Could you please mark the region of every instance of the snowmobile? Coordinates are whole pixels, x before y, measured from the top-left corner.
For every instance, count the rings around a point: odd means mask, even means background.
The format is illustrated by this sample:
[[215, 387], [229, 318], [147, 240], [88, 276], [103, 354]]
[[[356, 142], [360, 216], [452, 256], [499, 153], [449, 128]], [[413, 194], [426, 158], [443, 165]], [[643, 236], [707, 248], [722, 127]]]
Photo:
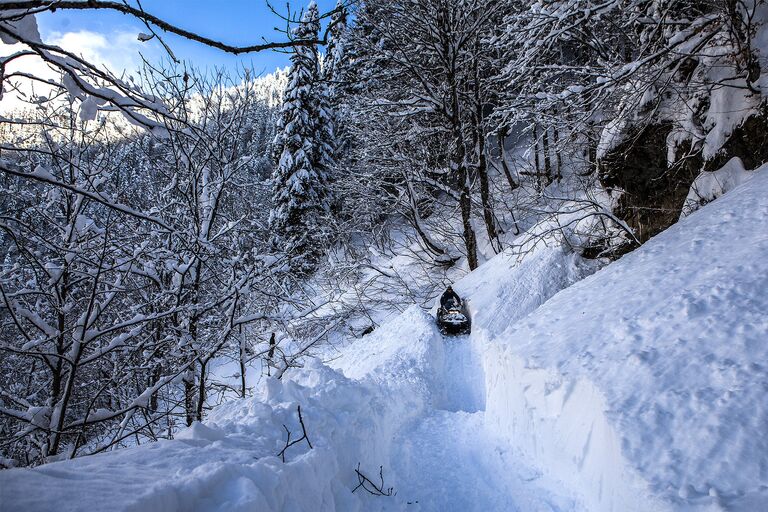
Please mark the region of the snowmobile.
[[443, 335], [460, 335], [469, 334], [471, 329], [471, 323], [470, 318], [465, 301], [461, 301], [461, 303], [458, 307], [455, 305], [449, 308], [439, 307], [437, 314], [437, 324], [440, 331]]

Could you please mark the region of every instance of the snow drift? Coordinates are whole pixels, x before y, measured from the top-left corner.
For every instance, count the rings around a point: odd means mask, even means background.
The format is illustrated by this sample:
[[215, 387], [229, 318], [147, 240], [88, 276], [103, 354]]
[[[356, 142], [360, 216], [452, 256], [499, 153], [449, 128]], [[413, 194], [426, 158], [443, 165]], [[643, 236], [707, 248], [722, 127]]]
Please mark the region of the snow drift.
[[514, 324], [486, 346], [487, 426], [510, 442], [524, 457], [581, 495], [589, 510], [685, 510], [700, 506], [731, 510], [763, 510], [768, 508], [768, 420], [768, 343], [768, 228], [768, 172], [759, 172], [747, 186], [741, 186], [687, 218], [612, 265], [561, 292], [520, 323]]
[[[436, 398], [432, 396], [435, 375], [428, 361], [441, 347], [431, 318], [414, 306], [380, 330], [399, 335], [406, 342], [381, 345], [385, 353], [368, 352], [348, 361], [360, 376], [369, 375], [363, 382], [354, 381], [314, 359], [304, 368], [292, 370], [282, 380], [268, 379], [255, 397], [225, 404], [212, 412], [205, 424], [195, 424], [173, 440], [26, 469], [17, 469], [0, 472], [0, 502], [3, 510], [44, 511], [48, 510], [179, 511], [291, 510], [296, 511], [339, 510], [384, 510], [400, 501], [378, 499], [361, 491], [351, 493], [358, 482], [354, 469], [358, 466], [376, 482], [380, 466], [389, 464], [388, 455], [394, 432]], [[304, 441], [287, 450], [285, 464], [277, 455], [286, 443], [286, 428], [292, 432], [292, 441], [302, 436], [296, 406], [300, 404], [312, 450]]]

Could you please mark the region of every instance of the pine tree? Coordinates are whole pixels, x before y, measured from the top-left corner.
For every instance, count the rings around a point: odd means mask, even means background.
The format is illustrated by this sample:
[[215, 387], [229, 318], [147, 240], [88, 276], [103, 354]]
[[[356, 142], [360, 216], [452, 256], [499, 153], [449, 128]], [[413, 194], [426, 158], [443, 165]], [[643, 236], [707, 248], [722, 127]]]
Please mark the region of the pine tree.
[[[327, 114], [323, 110], [318, 99], [318, 85], [319, 71], [317, 50], [314, 45], [300, 45], [295, 48], [291, 60], [292, 64], [278, 124], [278, 133], [275, 139], [273, 153], [277, 160], [273, 176], [273, 206], [270, 216], [270, 226], [273, 231], [273, 245], [291, 256], [291, 268], [298, 272], [309, 272], [315, 267], [323, 246], [322, 216], [328, 209], [327, 184], [327, 149], [320, 139]], [[313, 1], [306, 10], [298, 27], [292, 33], [296, 40], [317, 40], [320, 27], [318, 9]]]
[[343, 149], [343, 114], [340, 108], [340, 83], [343, 79], [345, 61], [345, 35], [347, 28], [347, 19], [348, 13], [343, 1], [339, 0], [330, 21], [328, 44], [322, 72], [321, 86], [317, 94], [322, 118], [326, 120], [321, 132], [321, 136], [328, 153], [327, 163], [335, 164], [338, 160]]
[[345, 43], [345, 37], [347, 29], [347, 21], [348, 11], [342, 0], [338, 0], [334, 13], [331, 17], [329, 28], [329, 35], [325, 61], [323, 71], [323, 77], [329, 87], [331, 97], [336, 97], [336, 87], [346, 60]]

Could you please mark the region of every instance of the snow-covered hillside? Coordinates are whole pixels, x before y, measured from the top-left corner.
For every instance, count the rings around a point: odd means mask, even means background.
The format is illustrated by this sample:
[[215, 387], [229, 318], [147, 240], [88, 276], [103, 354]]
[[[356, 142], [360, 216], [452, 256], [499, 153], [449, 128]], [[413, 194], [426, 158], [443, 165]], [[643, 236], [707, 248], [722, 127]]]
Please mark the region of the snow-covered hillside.
[[[768, 506], [768, 374], [768, 292], [768, 173], [764, 172], [686, 218], [639, 249], [587, 278], [593, 267], [562, 247], [538, 246], [521, 260], [502, 253], [455, 285], [471, 301], [473, 334], [444, 340], [427, 314], [415, 306], [360, 340], [351, 340], [323, 364], [318, 359], [278, 380], [267, 380], [255, 397], [226, 404], [173, 440], [38, 467], [0, 471], [1, 510], [161, 510], [427, 510], [563, 510], [765, 510]], [[380, 466], [384, 490], [394, 488], [393, 496], [375, 496], [358, 487], [358, 470], [379, 485]], [[302, 433], [296, 406], [300, 405], [308, 439], [287, 448], [284, 463], [277, 455], [287, 443], [285, 426], [295, 441]]]

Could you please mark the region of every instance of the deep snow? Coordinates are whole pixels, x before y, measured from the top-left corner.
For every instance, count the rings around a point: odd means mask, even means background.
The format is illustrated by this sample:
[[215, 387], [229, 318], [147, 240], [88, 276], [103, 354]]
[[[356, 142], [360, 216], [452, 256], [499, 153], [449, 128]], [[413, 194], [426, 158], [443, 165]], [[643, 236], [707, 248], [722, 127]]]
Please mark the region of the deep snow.
[[[311, 359], [305, 368], [289, 371], [282, 381], [266, 379], [253, 398], [228, 403], [214, 410], [204, 425], [196, 424], [174, 440], [44, 466], [0, 471], [0, 508], [4, 510], [313, 510], [564, 510], [768, 510], [768, 403], [767, 397], [768, 285], [768, 172], [761, 173], [689, 216], [636, 251], [586, 278], [595, 268], [561, 246], [540, 244], [520, 259], [509, 252], [498, 255], [454, 285], [470, 302], [474, 326], [471, 336], [443, 339], [429, 314], [414, 306], [360, 340], [348, 340], [326, 365]], [[357, 464], [375, 482], [381, 465], [386, 487], [395, 487], [396, 496], [376, 497], [355, 488]], [[276, 455], [285, 444], [284, 423], [295, 438], [301, 432], [295, 408], [300, 404], [313, 449], [303, 442], [288, 449], [285, 464]]]
[[486, 349], [487, 427], [505, 438], [527, 459], [583, 496], [590, 510], [684, 510], [698, 506], [708, 510], [768, 510], [768, 315], [768, 172], [760, 171], [749, 181], [663, 232], [636, 251], [560, 293], [519, 324], [512, 325]]

